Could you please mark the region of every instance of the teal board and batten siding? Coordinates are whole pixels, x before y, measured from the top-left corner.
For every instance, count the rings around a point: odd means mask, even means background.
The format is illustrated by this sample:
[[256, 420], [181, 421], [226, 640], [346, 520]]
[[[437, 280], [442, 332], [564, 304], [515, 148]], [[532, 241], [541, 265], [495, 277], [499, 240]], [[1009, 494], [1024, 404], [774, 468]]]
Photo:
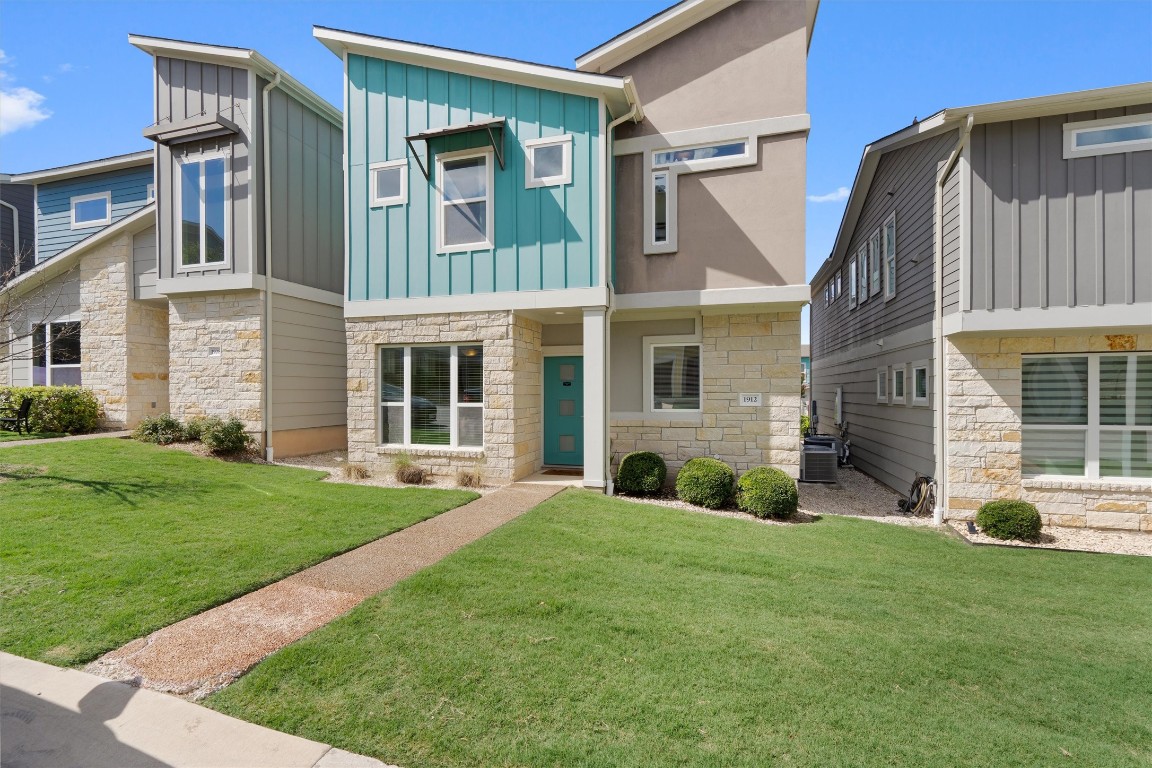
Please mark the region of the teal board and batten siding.
[[115, 223], [148, 203], [147, 188], [153, 181], [152, 165], [147, 165], [40, 184], [36, 188], [37, 221], [36, 226], [37, 260], [43, 261], [103, 230], [107, 225], [98, 225], [73, 229], [71, 225], [71, 200], [76, 197], [109, 192], [111, 201], [111, 223]]
[[[589, 287], [603, 283], [599, 268], [600, 228], [599, 193], [602, 171], [599, 102], [594, 99], [350, 54], [346, 81], [349, 232], [348, 299], [370, 300]], [[435, 153], [484, 146], [487, 133], [462, 134], [433, 140], [429, 158], [421, 142], [415, 144], [433, 178], [427, 181], [408, 153], [404, 135], [494, 117], [505, 117], [505, 169], [494, 163], [494, 249], [441, 254], [436, 252]], [[563, 186], [526, 189], [524, 140], [572, 134], [573, 182]], [[373, 163], [408, 158], [408, 204], [382, 208], [369, 208], [368, 168]]]
[[971, 265], [966, 309], [979, 310], [1051, 307], [1118, 305], [1152, 301], [1152, 172], [1152, 150], [1063, 159], [1063, 127], [1064, 123], [1151, 112], [1152, 104], [1129, 107], [975, 126], [971, 139]]

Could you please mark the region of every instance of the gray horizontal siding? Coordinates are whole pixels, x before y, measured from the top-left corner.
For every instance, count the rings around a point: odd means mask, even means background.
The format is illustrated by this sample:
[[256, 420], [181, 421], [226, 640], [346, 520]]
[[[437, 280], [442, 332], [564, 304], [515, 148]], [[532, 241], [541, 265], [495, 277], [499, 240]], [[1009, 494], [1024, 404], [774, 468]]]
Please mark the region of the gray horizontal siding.
[[[811, 315], [811, 346], [813, 360], [871, 339], [887, 335], [931, 321], [934, 311], [933, 261], [934, 251], [935, 182], [939, 164], [945, 160], [955, 145], [958, 132], [952, 131], [884, 154], [879, 161], [846, 253], [834, 268], [842, 273], [843, 292], [829, 307], [824, 305], [823, 284], [814, 285]], [[881, 292], [850, 311], [848, 295], [848, 261], [894, 211], [896, 215], [897, 289], [895, 298], [885, 302]]]
[[273, 430], [286, 430], [345, 425], [347, 420], [347, 372], [346, 339], [342, 308], [274, 293], [272, 301], [269, 343], [269, 381], [271, 385], [270, 424]]
[[1053, 116], [977, 126], [972, 132], [971, 241], [970, 308], [975, 310], [1123, 304], [1152, 301], [1152, 181], [1152, 150], [1063, 160], [1063, 127], [1064, 123], [1152, 111], [1152, 104], [1124, 108]]
[[941, 234], [943, 313], [947, 315], [959, 311], [960, 298], [961, 244], [960, 168], [956, 165], [947, 179], [942, 193], [941, 204]]
[[133, 235], [132, 272], [134, 296], [137, 300], [159, 298], [156, 290], [158, 270], [156, 252], [156, 228], [154, 226]]

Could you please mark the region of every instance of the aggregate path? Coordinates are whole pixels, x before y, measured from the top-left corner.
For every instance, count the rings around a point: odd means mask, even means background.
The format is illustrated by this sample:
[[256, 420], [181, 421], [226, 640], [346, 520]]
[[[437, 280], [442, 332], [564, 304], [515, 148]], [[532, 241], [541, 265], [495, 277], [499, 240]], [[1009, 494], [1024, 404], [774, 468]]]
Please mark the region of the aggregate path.
[[321, 563], [254, 592], [133, 641], [89, 664], [84, 671], [135, 685], [198, 700], [234, 681], [262, 659], [344, 614], [369, 597], [388, 588], [517, 517], [562, 490], [562, 486], [542, 484], [511, 484], [476, 500]]

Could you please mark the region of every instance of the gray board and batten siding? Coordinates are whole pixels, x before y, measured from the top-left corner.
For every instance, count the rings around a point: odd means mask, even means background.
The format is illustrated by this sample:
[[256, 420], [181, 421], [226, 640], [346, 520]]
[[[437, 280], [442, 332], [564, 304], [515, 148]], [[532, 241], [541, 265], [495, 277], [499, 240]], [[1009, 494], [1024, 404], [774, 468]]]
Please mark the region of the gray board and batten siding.
[[1152, 302], [1152, 150], [1063, 159], [1063, 127], [1065, 123], [1152, 112], [1152, 103], [1120, 108], [977, 125], [971, 135], [971, 262], [966, 309], [978, 310], [1115, 305]]

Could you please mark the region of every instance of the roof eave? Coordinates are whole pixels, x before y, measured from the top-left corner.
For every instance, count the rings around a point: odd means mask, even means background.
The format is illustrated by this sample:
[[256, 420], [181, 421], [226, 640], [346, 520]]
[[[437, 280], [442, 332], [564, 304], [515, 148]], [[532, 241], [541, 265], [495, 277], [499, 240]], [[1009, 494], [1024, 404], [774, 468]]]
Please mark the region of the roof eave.
[[113, 171], [128, 168], [148, 165], [153, 162], [153, 149], [138, 152], [48, 169], [10, 175], [7, 181], [16, 184], [32, 184]]

